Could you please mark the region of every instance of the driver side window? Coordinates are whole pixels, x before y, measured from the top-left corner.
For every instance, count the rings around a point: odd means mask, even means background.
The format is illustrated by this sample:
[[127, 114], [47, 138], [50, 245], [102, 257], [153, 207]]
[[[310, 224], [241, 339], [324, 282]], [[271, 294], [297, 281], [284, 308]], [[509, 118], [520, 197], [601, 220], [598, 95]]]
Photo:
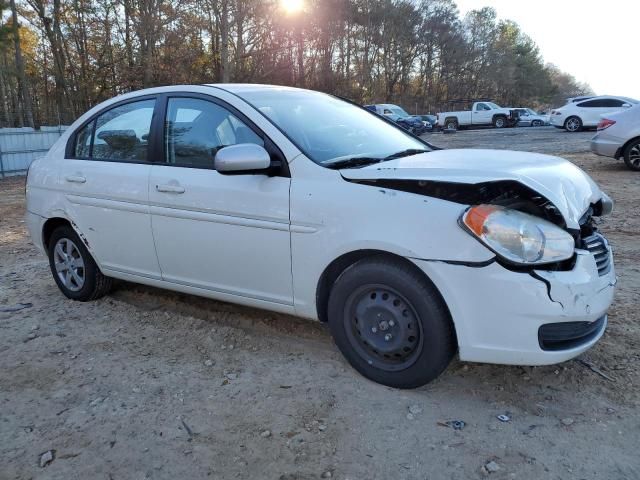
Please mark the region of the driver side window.
[[244, 143], [249, 143], [264, 146], [262, 138], [243, 122], [225, 108], [212, 102], [193, 98], [171, 98], [168, 100], [165, 129], [165, 151], [167, 163], [178, 166], [213, 169], [215, 155], [218, 150], [227, 146]]
[[478, 111], [486, 111], [491, 109], [487, 106], [487, 105], [483, 103], [478, 103], [476, 109]]

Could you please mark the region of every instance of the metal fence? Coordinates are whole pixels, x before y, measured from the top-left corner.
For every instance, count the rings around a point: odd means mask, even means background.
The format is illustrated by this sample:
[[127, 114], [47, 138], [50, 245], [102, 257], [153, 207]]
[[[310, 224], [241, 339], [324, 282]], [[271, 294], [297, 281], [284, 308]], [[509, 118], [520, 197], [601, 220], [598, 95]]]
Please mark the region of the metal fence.
[[35, 159], [44, 155], [55, 142], [60, 137], [68, 126], [42, 126], [37, 131], [30, 127], [14, 128], [0, 128], [0, 178], [16, 175], [21, 175], [25, 174], [31, 162]]

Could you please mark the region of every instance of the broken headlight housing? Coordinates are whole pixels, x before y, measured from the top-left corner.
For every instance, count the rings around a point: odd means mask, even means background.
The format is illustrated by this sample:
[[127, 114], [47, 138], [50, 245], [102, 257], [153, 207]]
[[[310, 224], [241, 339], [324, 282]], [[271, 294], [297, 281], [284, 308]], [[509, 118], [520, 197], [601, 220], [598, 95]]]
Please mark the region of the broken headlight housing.
[[516, 210], [494, 205], [478, 205], [471, 207], [464, 212], [461, 218], [461, 224], [473, 235], [498, 255], [509, 262], [522, 265], [537, 265], [558, 262], [571, 258], [574, 254], [575, 244], [574, 238], [567, 232], [554, 224], [538, 217]]

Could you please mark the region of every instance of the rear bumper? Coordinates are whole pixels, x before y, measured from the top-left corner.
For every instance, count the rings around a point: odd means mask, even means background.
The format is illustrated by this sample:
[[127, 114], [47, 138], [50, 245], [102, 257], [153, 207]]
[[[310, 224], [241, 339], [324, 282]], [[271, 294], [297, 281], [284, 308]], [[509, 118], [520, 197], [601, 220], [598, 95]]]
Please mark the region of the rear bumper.
[[598, 155], [616, 158], [620, 158], [620, 150], [625, 141], [617, 137], [611, 136], [603, 132], [598, 132], [592, 139], [590, 143], [590, 148], [592, 152]]
[[[558, 363], [571, 359], [593, 346], [603, 334], [606, 327], [606, 312], [612, 302], [616, 280], [613, 264], [608, 273], [599, 277], [595, 260], [589, 252], [578, 250], [575, 268], [570, 271], [535, 271], [530, 274], [508, 270], [496, 262], [484, 267], [457, 265], [440, 262], [413, 260], [429, 276], [444, 297], [454, 321], [461, 360], [491, 363], [525, 365], [541, 365]], [[543, 348], [540, 342], [540, 329], [555, 329], [544, 325], [556, 324], [569, 322], [587, 322], [591, 328], [585, 335], [567, 334], [579, 337], [575, 343], [569, 338], [559, 338], [562, 342], [554, 348]], [[597, 321], [602, 321], [597, 325], [590, 325]], [[560, 327], [555, 327], [556, 335]], [[576, 324], [574, 330], [581, 326]]]
[[562, 115], [551, 115], [550, 119], [550, 123], [551, 125], [559, 128], [563, 128], [564, 126], [564, 116]]
[[27, 211], [25, 215], [25, 222], [32, 241], [32, 242], [41, 253], [46, 254], [43, 242], [42, 234], [43, 230], [43, 226], [46, 220], [46, 218], [28, 211]]

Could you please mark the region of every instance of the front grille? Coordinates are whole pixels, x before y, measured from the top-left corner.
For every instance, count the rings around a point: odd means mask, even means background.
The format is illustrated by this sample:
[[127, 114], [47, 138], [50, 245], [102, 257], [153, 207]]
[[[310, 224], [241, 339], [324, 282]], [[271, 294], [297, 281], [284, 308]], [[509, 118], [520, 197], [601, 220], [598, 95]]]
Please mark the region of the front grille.
[[593, 233], [593, 234], [583, 238], [582, 241], [583, 248], [589, 251], [594, 257], [596, 262], [599, 275], [602, 276], [608, 273], [611, 268], [611, 264], [608, 243], [604, 237], [598, 233]]
[[539, 328], [538, 333], [539, 345], [543, 350], [552, 351], [564, 350], [574, 348], [589, 342], [595, 338], [602, 330], [606, 321], [606, 315], [592, 322], [576, 321], [578, 322], [564, 322], [545, 324]]

